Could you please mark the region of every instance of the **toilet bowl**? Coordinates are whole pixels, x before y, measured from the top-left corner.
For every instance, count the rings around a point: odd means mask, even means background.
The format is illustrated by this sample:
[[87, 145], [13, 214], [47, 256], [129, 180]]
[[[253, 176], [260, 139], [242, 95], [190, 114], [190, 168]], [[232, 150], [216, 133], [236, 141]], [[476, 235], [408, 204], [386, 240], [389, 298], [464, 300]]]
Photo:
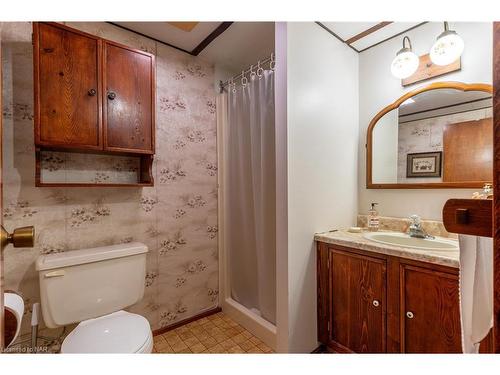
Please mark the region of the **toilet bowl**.
[[153, 345], [153, 339], [149, 323], [145, 318], [139, 315], [126, 312], [122, 310], [111, 314], [81, 322], [65, 339], [61, 348], [61, 353], [151, 353]]
[[36, 266], [39, 276], [42, 313], [46, 327], [54, 328], [74, 323], [80, 323], [62, 342], [61, 353], [152, 353], [153, 341], [150, 323], [143, 316], [123, 311], [123, 309], [136, 303], [142, 299], [144, 293], [146, 268], [146, 254], [148, 249], [143, 243], [129, 243], [102, 247], [70, 251], [62, 253], [43, 255], [37, 258]]

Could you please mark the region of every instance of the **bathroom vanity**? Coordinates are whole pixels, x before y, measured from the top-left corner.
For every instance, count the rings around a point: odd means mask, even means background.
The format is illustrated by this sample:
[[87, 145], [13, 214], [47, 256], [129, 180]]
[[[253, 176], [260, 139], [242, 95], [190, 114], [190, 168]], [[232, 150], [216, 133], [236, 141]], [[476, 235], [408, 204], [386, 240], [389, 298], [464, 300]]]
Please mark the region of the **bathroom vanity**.
[[[459, 305], [458, 250], [424, 250], [380, 243], [365, 238], [364, 233], [350, 233], [345, 230], [316, 234], [317, 244], [318, 340], [333, 352], [350, 353], [461, 353], [461, 330]], [[481, 352], [491, 352], [491, 333], [481, 343]]]

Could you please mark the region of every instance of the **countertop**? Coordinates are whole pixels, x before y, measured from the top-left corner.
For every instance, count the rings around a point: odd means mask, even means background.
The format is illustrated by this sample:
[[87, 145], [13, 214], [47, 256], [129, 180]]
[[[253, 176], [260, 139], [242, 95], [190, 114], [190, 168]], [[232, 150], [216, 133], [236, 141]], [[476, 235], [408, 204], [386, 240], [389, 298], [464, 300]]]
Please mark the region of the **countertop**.
[[352, 233], [345, 230], [340, 230], [332, 232], [316, 233], [313, 239], [316, 241], [344, 246], [366, 251], [393, 256], [441, 265], [457, 268], [459, 268], [459, 250], [449, 251], [423, 250], [402, 247], [394, 245], [390, 245], [374, 242], [363, 237], [363, 233]]

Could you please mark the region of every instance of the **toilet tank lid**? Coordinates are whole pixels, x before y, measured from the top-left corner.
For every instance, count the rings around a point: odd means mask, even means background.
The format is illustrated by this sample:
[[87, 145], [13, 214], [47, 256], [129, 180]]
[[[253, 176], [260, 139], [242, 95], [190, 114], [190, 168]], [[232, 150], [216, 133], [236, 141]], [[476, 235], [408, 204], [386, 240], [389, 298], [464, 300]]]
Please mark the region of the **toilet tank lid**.
[[42, 255], [37, 258], [36, 265], [36, 270], [39, 271], [78, 265], [106, 260], [136, 255], [148, 252], [148, 247], [142, 243], [138, 242], [132, 242], [130, 243], [107, 246], [85, 249], [71, 251], [53, 254]]

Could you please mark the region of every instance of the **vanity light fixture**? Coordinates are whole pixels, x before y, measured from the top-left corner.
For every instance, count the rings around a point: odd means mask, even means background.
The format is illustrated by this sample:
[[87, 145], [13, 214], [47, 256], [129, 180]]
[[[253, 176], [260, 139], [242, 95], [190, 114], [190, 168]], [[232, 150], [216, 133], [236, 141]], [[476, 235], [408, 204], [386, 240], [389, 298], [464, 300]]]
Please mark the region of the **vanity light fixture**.
[[463, 52], [464, 48], [464, 43], [462, 38], [453, 30], [449, 30], [448, 24], [445, 20], [444, 25], [444, 31], [438, 37], [436, 41], [433, 45], [430, 52], [430, 59], [434, 64], [442, 66], [450, 64], [457, 60]]
[[[394, 76], [400, 79], [406, 78], [412, 75], [417, 69], [419, 65], [419, 58], [412, 50], [411, 41], [406, 35], [403, 39], [403, 48], [397, 52], [396, 56], [392, 62], [391, 67], [391, 71]], [[407, 41], [408, 47], [405, 44]]]

